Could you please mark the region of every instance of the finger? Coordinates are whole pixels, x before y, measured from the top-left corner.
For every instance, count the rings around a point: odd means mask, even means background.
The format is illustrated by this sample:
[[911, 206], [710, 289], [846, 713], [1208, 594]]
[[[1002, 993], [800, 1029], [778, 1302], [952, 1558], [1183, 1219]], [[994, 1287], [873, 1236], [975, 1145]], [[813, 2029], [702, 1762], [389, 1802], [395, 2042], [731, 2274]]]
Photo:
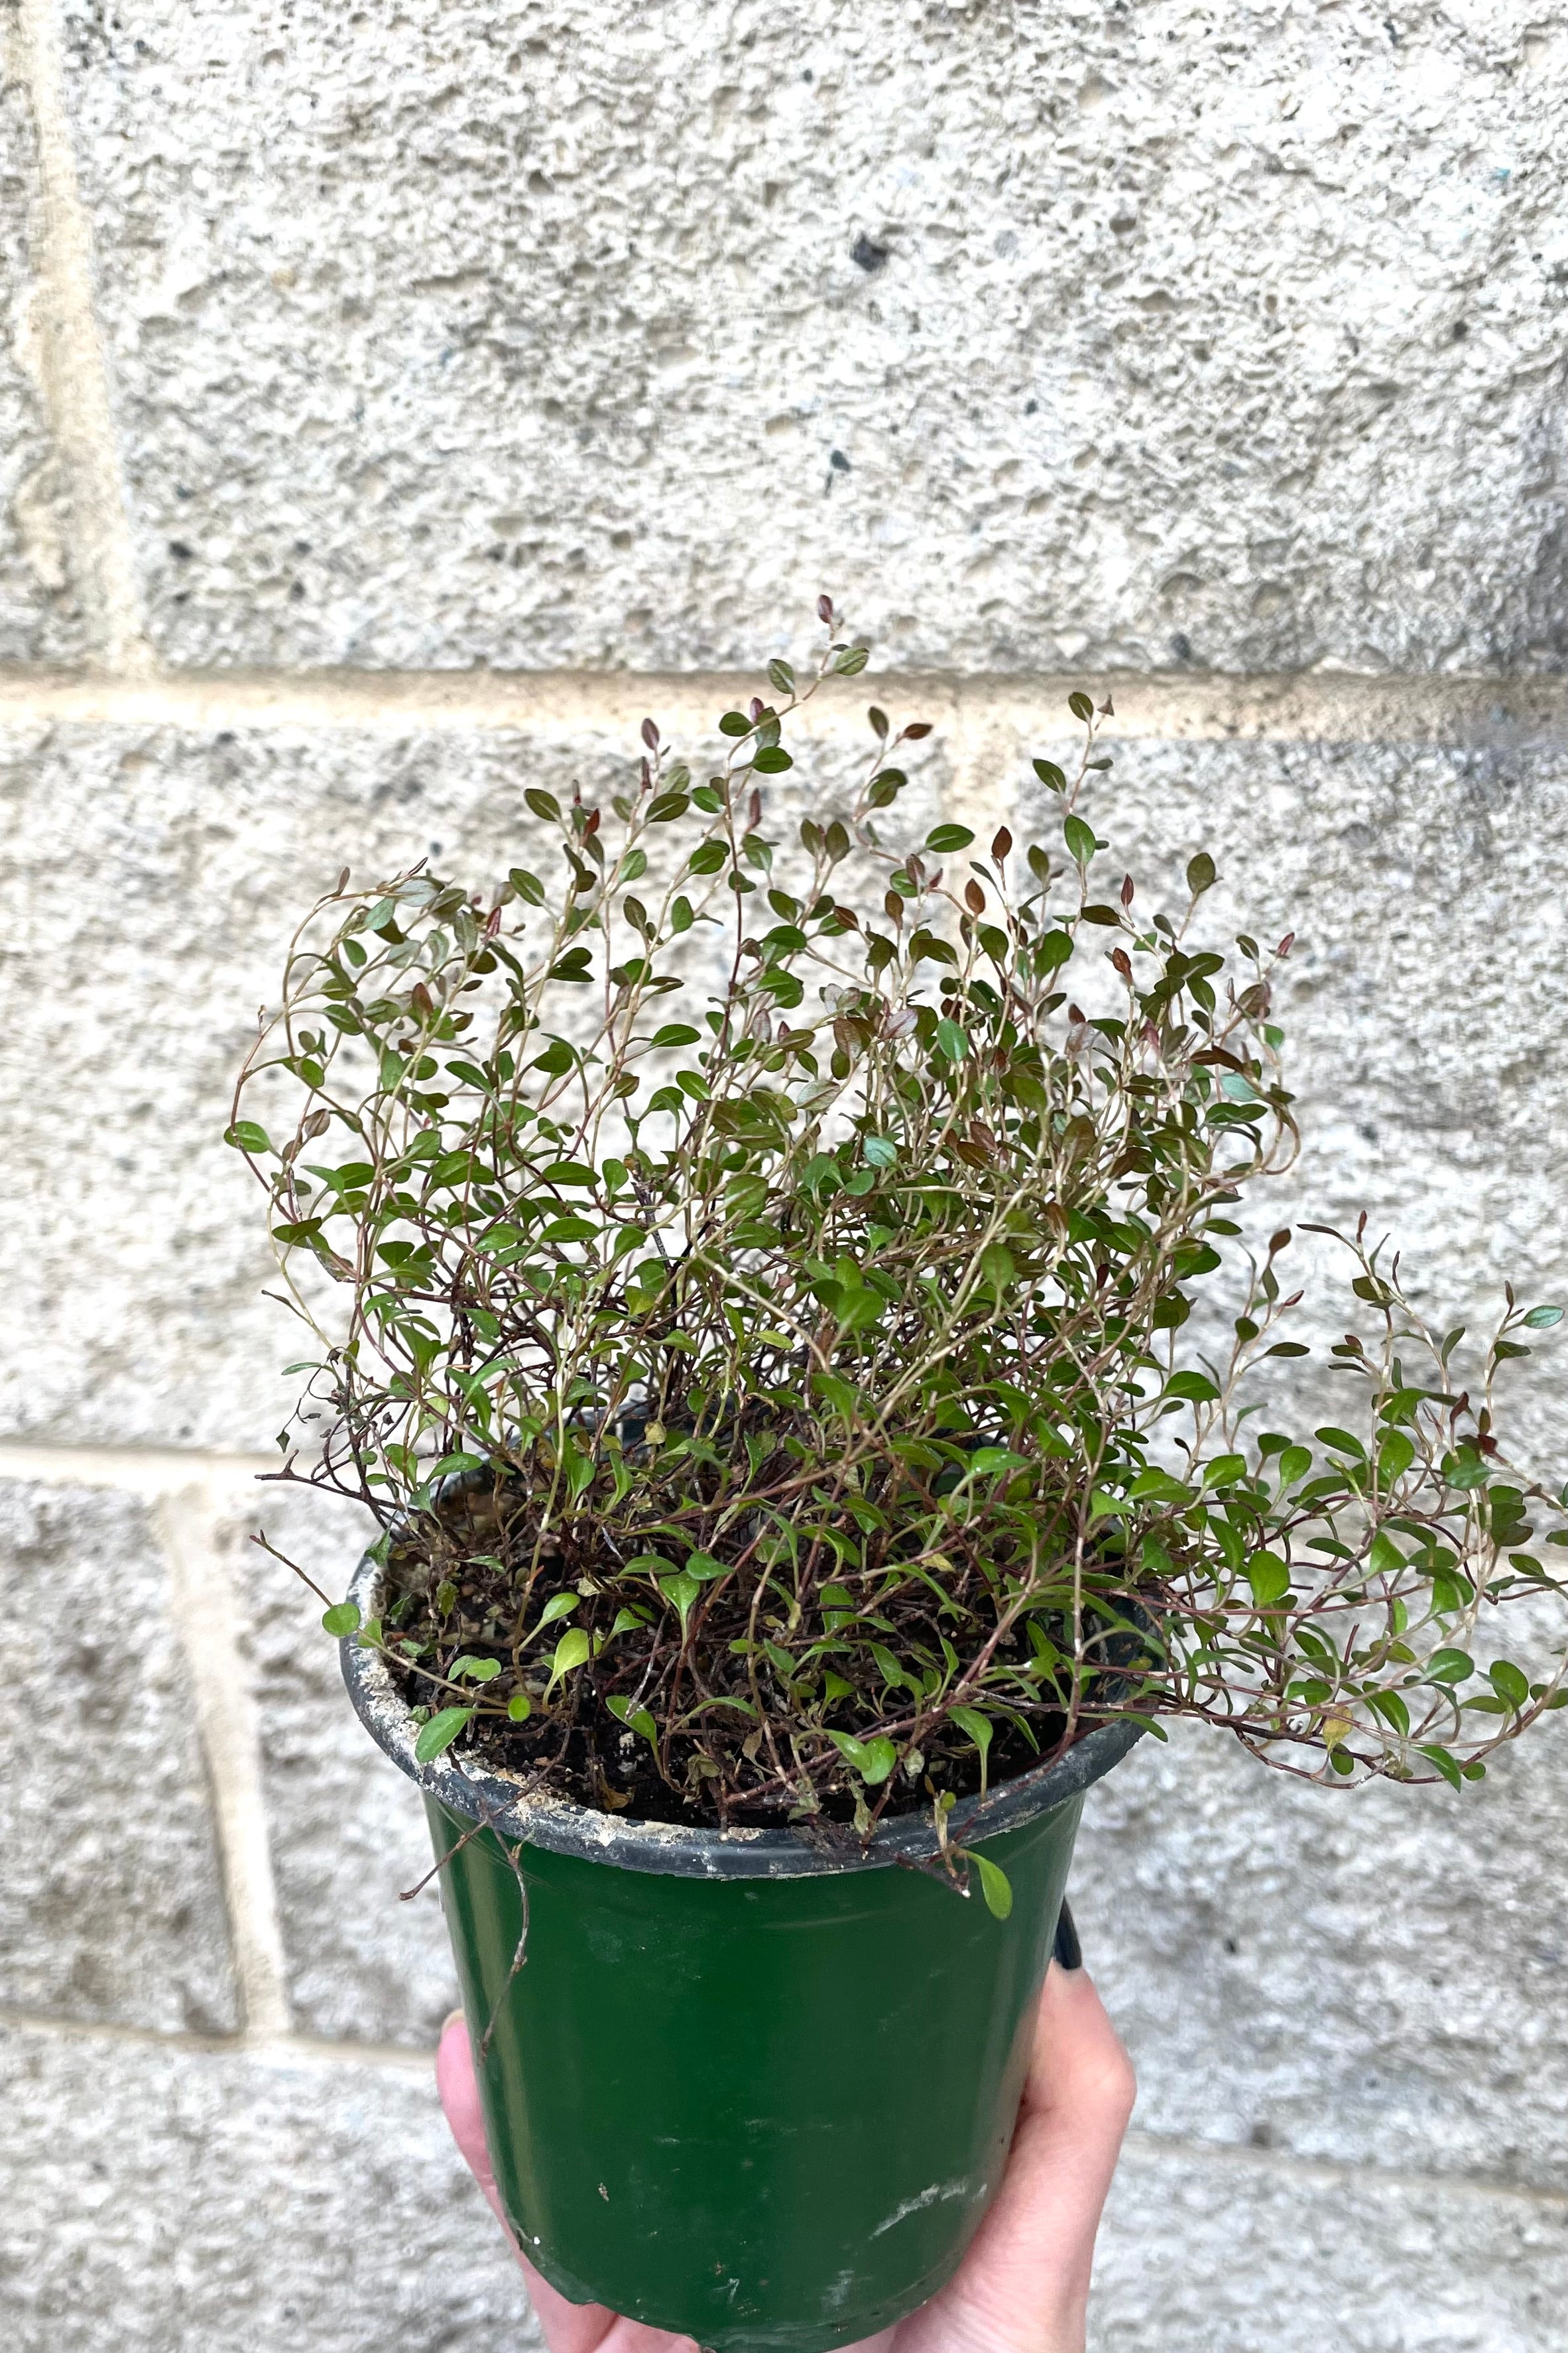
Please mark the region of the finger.
[[[497, 2190], [486, 2140], [469, 2037], [462, 2011], [447, 2019], [437, 2052], [436, 2076], [441, 2105], [458, 2148], [507, 2234], [526, 2279], [531, 2301], [552, 2353], [633, 2353], [635, 2340], [617, 2337], [606, 2343], [617, 2317], [602, 2306], [574, 2306], [548, 2283], [518, 2247]], [[651, 2341], [668, 2345], [668, 2338]]]
[[1085, 1971], [1049, 1968], [1037, 2015], [1031, 2065], [1005, 2180], [952, 2284], [895, 2336], [898, 2353], [1075, 2353], [1080, 2349], [1096, 2232], [1133, 2103], [1135, 2087], [1131, 2063]]

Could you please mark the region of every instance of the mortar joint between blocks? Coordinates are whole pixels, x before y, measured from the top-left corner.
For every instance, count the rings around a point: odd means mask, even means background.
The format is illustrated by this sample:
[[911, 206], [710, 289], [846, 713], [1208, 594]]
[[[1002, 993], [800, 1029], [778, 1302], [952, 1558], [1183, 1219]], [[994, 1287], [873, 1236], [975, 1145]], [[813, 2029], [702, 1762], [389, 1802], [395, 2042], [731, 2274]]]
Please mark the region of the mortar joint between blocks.
[[237, 1635], [237, 1598], [223, 1556], [219, 1530], [224, 1499], [217, 1482], [198, 1476], [184, 1486], [170, 1486], [156, 1501], [153, 1514], [167, 1560], [177, 1625], [184, 1649], [211, 1793], [234, 1963], [247, 2038], [271, 2042], [290, 2032], [285, 1959], [265, 1794], [258, 1709]]
[[[1199, 743], [1292, 742], [1512, 749], [1568, 744], [1568, 681], [1546, 676], [1189, 674], [1085, 669], [1080, 673], [874, 672], [807, 709], [795, 723], [803, 734], [865, 739], [865, 695], [887, 705], [898, 723], [926, 716], [944, 732], [953, 764], [952, 794], [970, 803], [983, 787], [990, 808], [996, 761], [1016, 760], [1023, 747], [1076, 736], [1066, 699], [1075, 686], [1112, 692], [1116, 712], [1103, 729], [1107, 744], [1133, 739]], [[142, 666], [55, 670], [34, 665], [0, 666], [0, 724], [341, 731], [524, 731], [569, 744], [592, 728], [633, 735], [643, 715], [657, 714], [668, 733], [709, 733], [720, 711], [753, 691], [754, 674], [731, 671], [157, 670]]]
[[145, 627], [113, 415], [105, 345], [94, 304], [93, 229], [80, 192], [66, 95], [60, 0], [18, 0], [19, 49], [35, 127], [38, 180], [35, 247], [40, 387], [51, 433], [67, 482], [68, 574], [84, 612], [90, 659], [121, 678], [147, 677], [157, 667]]

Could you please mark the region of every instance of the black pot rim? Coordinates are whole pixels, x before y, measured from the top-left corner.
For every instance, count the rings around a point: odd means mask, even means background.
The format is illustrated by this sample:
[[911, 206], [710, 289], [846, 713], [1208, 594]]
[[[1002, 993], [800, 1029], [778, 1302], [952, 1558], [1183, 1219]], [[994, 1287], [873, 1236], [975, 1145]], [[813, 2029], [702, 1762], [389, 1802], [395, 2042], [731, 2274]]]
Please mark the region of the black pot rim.
[[[570, 1856], [656, 1874], [716, 1879], [786, 1879], [928, 1862], [939, 1852], [935, 1829], [927, 1815], [904, 1815], [879, 1826], [867, 1851], [843, 1854], [815, 1844], [804, 1829], [719, 1828], [659, 1822], [622, 1816], [523, 1788], [514, 1779], [449, 1750], [429, 1764], [419, 1764], [414, 1750], [418, 1730], [382, 1655], [349, 1636], [340, 1645], [342, 1673], [352, 1704], [373, 1740], [429, 1798], [501, 1837]], [[950, 1841], [963, 1846], [1016, 1829], [1079, 1795], [1123, 1758], [1146, 1727], [1130, 1717], [1098, 1725], [1062, 1756], [953, 1807], [947, 1824]], [[360, 1563], [348, 1592], [365, 1621], [377, 1615], [384, 1570], [368, 1552]]]

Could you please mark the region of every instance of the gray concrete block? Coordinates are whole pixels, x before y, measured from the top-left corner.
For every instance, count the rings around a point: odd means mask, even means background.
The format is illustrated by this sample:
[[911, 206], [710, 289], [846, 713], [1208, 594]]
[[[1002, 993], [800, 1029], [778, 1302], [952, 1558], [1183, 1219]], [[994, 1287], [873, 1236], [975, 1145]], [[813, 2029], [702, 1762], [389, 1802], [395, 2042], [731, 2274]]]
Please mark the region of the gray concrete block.
[[1493, 1759], [1486, 1781], [1458, 1797], [1440, 1788], [1321, 1790], [1248, 1759], [1229, 1735], [1174, 1725], [1167, 1746], [1148, 1737], [1089, 1799], [1071, 1886], [1087, 1959], [1139, 2067], [1141, 2127], [1166, 2136], [1280, 2150], [1297, 2158], [1558, 2189], [1568, 2160], [1568, 1941], [1563, 1933], [1560, 1860], [1568, 1829], [1568, 1736], [1556, 1717]]
[[0, 2270], [9, 2345], [25, 2353], [269, 2353], [289, 2345], [323, 2353], [442, 2353], [458, 2342], [475, 2353], [515, 2353], [540, 2343], [510, 2251], [447, 2138], [426, 2070], [9, 2032], [0, 2042], [7, 2119], [7, 2193], [0, 2208]]
[[0, 17], [0, 661], [70, 659], [83, 650], [79, 583], [72, 581], [68, 490], [43, 412], [43, 292], [34, 278], [32, 246], [39, 193], [33, 119], [22, 76], [21, 46], [15, 10]]
[[277, 0], [133, 0], [112, 16], [70, 0], [73, 99], [145, 581], [162, 649], [177, 661], [691, 665], [781, 649], [827, 586], [897, 661], [1011, 668], [1095, 663], [1472, 668], [1562, 659], [1564, 553], [1559, 315], [1568, 268], [1557, 121], [1568, 69], [1563, 36], [1510, 15], [1327, 16], [1266, 0], [1235, 21], [1185, 0], [1110, 16], [800, 0], [677, 0], [647, 24], [588, 0], [418, 0], [397, 11], [302, 18]]
[[[130, 728], [0, 734], [1, 889], [10, 907], [8, 976], [16, 1008], [0, 1039], [0, 1091], [15, 1183], [31, 1206], [0, 1238], [0, 1279], [27, 1347], [0, 1365], [0, 1428], [84, 1441], [271, 1446], [300, 1386], [280, 1370], [301, 1354], [297, 1325], [261, 1293], [275, 1272], [264, 1239], [264, 1197], [221, 1137], [260, 1003], [276, 1000], [288, 941], [302, 912], [346, 864], [368, 880], [402, 872], [423, 857], [490, 887], [521, 858], [538, 865], [547, 853], [521, 799], [525, 783], [605, 789], [637, 770], [633, 731], [559, 735], [312, 733], [289, 729], [201, 736]], [[911, 786], [912, 822], [930, 823], [944, 769], [939, 751], [923, 799]], [[820, 764], [830, 770], [850, 755], [825, 743]], [[858, 771], [869, 733], [857, 723], [853, 755]], [[863, 712], [864, 696], [846, 687], [846, 707]]]
[[1568, 2209], [1563, 2201], [1474, 2193], [1447, 2185], [1163, 2146], [1136, 2132], [1123, 2155], [1101, 2232], [1089, 2332], [1089, 2353], [1314, 2353], [1329, 2343], [1343, 2353], [1556, 2353], [1568, 2281]]
[[336, 1598], [367, 1538], [369, 1515], [342, 1502], [262, 1488], [237, 1501], [224, 1531], [227, 1567], [242, 1598], [243, 1645], [258, 1704], [263, 1779], [290, 2011], [300, 2031], [329, 2040], [432, 2047], [443, 2019], [459, 1999], [436, 1881], [406, 1903], [401, 1895], [428, 1878], [433, 1861], [422, 1803], [414, 1788], [374, 1747], [350, 1708], [339, 1671], [337, 1644], [321, 1628], [321, 1605], [286, 1567], [248, 1541], [256, 1527]]
[[0, 1482], [0, 1552], [11, 1620], [9, 1698], [0, 1722], [0, 2006], [70, 2019], [172, 2031], [223, 2031], [237, 2024], [223, 1898], [190, 1682], [171, 1610], [166, 1567], [144, 1504], [122, 1494]]

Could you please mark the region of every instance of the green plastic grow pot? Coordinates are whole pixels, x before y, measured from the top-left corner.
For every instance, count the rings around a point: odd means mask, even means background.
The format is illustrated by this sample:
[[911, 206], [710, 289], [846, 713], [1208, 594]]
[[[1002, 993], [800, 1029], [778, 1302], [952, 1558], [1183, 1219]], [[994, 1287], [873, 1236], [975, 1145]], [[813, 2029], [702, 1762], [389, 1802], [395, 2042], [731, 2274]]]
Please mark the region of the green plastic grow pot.
[[[949, 2279], [997, 2187], [1008, 2149], [1085, 1788], [1127, 1754], [1139, 1727], [1121, 1721], [1095, 1729], [1061, 1758], [954, 1809], [949, 1835], [1002, 1864], [1016, 1899], [1006, 1921], [910, 1864], [936, 1852], [930, 1818], [907, 1817], [881, 1830], [864, 1860], [822, 1852], [792, 1830], [720, 1831], [630, 1820], [534, 1795], [450, 1752], [428, 1767], [415, 1762], [416, 1726], [380, 1658], [345, 1641], [343, 1672], [354, 1705], [374, 1739], [425, 1792], [498, 2188], [522, 2250], [561, 2293], [690, 2337], [713, 2353], [831, 2353], [912, 2312]], [[366, 1619], [376, 1612], [380, 1570], [367, 1559], [352, 1591]]]

